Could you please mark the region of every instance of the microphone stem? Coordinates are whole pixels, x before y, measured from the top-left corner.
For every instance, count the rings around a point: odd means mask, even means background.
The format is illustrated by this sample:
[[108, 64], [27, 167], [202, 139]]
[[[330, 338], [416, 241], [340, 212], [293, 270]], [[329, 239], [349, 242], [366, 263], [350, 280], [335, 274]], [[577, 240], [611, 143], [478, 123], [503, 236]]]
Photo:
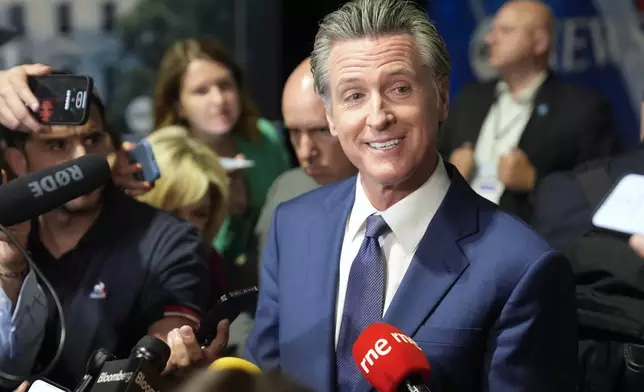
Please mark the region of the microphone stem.
[[80, 384], [78, 385], [74, 391], [75, 392], [85, 392], [89, 384], [92, 380], [93, 377], [88, 375], [85, 375], [82, 380]]
[[399, 392], [431, 392], [429, 388], [426, 385], [413, 383], [409, 380], [405, 380], [403, 384], [399, 390]]

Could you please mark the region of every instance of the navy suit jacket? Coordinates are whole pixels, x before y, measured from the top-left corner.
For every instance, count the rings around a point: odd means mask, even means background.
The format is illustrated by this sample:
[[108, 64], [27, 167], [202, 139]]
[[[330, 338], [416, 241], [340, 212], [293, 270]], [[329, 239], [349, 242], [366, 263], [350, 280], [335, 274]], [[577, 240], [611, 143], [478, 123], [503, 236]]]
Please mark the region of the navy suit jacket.
[[[430, 385], [431, 391], [511, 391], [574, 392], [578, 346], [574, 279], [569, 263], [561, 254], [554, 251], [526, 225], [476, 194], [453, 166], [446, 164], [452, 181], [449, 190], [421, 241], [403, 281], [382, 320], [401, 329], [417, 342], [428, 358], [433, 370]], [[260, 294], [255, 323], [246, 346], [246, 357], [265, 370], [276, 368], [321, 392], [336, 390], [334, 330], [340, 254], [346, 223], [354, 202], [356, 176], [342, 182], [321, 188], [279, 205], [274, 215], [263, 260]], [[371, 388], [363, 379], [356, 390], [367, 391]]]

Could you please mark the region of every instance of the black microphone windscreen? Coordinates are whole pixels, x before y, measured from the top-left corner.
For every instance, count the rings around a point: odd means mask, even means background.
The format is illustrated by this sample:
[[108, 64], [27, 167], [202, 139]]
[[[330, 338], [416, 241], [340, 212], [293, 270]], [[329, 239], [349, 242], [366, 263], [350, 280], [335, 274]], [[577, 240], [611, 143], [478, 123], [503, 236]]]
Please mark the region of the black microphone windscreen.
[[142, 337], [132, 350], [131, 354], [135, 356], [139, 355], [144, 357], [161, 372], [169, 359], [171, 354], [171, 349], [165, 342], [155, 337], [148, 335]]
[[4, 226], [10, 226], [33, 219], [62, 205], [78, 197], [87, 194], [105, 184], [110, 177], [110, 168], [106, 159], [98, 155], [91, 154], [64, 163], [37, 171], [17, 178], [0, 187], [0, 224]]

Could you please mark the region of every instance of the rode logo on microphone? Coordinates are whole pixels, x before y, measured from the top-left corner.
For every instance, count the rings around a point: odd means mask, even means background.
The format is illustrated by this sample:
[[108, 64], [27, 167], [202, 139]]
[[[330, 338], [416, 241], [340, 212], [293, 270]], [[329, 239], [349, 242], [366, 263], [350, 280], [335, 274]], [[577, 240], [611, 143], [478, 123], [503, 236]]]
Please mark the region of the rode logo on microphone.
[[145, 379], [145, 375], [142, 372], [138, 372], [135, 378], [135, 384], [139, 386], [143, 392], [158, 392], [160, 391], [153, 388], [147, 383]]
[[31, 191], [34, 198], [42, 197], [46, 193], [51, 193], [62, 187], [66, 186], [72, 182], [77, 182], [83, 180], [84, 176], [82, 171], [78, 165], [74, 165], [61, 170], [60, 170], [37, 181], [33, 181], [27, 184]]
[[[374, 347], [368, 350], [361, 361], [360, 365], [366, 374], [368, 374], [375, 364], [376, 360], [389, 354], [392, 350], [390, 343], [386, 338], [380, 338], [375, 342]], [[396, 342], [401, 343], [410, 344], [414, 346], [422, 352], [422, 350], [415, 341], [403, 333], [391, 332], [390, 335]]]
[[122, 382], [129, 382], [132, 376], [132, 372], [127, 372], [119, 371], [118, 373], [114, 373], [110, 374], [105, 372], [101, 373], [96, 383]]

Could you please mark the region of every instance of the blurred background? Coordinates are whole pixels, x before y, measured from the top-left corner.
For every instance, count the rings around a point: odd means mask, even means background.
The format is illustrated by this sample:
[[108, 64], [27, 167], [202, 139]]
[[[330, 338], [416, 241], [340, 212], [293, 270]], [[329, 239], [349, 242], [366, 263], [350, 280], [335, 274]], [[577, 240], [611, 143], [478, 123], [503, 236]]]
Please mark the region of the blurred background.
[[[57, 1], [29, 0], [0, 0], [0, 65], [4, 68], [27, 62], [43, 62], [57, 68], [92, 76], [99, 92], [107, 102], [112, 122], [124, 133], [146, 134], [152, 127], [150, 115], [150, 96], [157, 66], [165, 49], [174, 41], [187, 37], [210, 36], [225, 44], [234, 55], [246, 78], [251, 95], [265, 118], [280, 121], [281, 90], [288, 75], [298, 63], [310, 53], [318, 21], [345, 1], [331, 0], [81, 0]], [[641, 22], [644, 0], [548, 0], [558, 19], [557, 49], [551, 59], [551, 66], [559, 75], [596, 90], [610, 100], [619, 126], [618, 132], [623, 146], [637, 143], [639, 128], [639, 104], [644, 87], [644, 37]], [[485, 61], [484, 34], [489, 28], [491, 17], [502, 4], [503, 0], [417, 0], [424, 6], [446, 40], [453, 62], [452, 98], [464, 84], [476, 80], [482, 81], [495, 77]]]

